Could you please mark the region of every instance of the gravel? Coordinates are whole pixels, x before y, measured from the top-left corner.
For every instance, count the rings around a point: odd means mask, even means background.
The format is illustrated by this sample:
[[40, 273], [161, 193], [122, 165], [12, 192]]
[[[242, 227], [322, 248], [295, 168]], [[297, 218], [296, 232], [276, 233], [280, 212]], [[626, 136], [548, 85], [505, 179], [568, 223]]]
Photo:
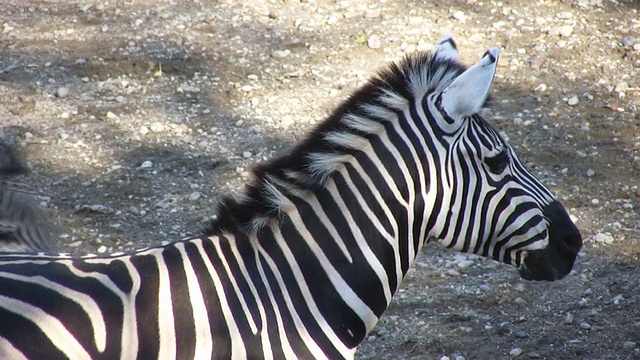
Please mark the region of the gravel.
[[588, 358], [627, 359], [640, 358], [637, 311], [640, 306], [640, 194], [640, 131], [637, 116], [640, 111], [640, 29], [637, 5], [630, 1], [575, 0], [562, 2], [492, 1], [429, 2], [355, 1], [253, 1], [192, 2], [151, 0], [143, 2], [2, 2], [2, 44], [0, 62], [0, 135], [14, 141], [27, 156], [33, 172], [23, 181], [50, 201], [46, 202], [60, 229], [60, 245], [66, 252], [101, 253], [126, 250], [192, 234], [208, 221], [220, 196], [237, 193], [249, 176], [249, 168], [293, 144], [382, 65], [415, 50], [429, 48], [444, 33], [452, 33], [465, 62], [474, 62], [491, 46], [501, 47], [492, 105], [486, 116], [508, 138], [519, 156], [566, 207], [583, 234], [585, 245], [574, 271], [559, 283], [532, 283], [521, 280], [513, 269], [482, 258], [453, 253], [430, 245], [419, 256], [387, 312], [357, 354], [357, 359], [505, 359], [518, 347], [520, 358]]

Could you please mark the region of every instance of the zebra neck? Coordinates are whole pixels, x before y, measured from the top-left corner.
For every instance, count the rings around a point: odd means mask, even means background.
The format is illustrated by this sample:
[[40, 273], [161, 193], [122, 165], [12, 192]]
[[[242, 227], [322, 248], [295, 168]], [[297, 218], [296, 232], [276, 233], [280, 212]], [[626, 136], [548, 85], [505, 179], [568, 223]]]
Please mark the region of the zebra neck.
[[[309, 331], [300, 335], [300, 341], [322, 344], [321, 348], [331, 347], [350, 352], [363, 340], [385, 310], [421, 245], [408, 225], [413, 222], [407, 201], [402, 199], [406, 186], [389, 180], [386, 172], [363, 172], [366, 161], [362, 159], [347, 164], [328, 181], [323, 189], [310, 196], [294, 199], [280, 218], [250, 237], [237, 234], [229, 246], [235, 246], [237, 255], [226, 263], [237, 263], [249, 287], [254, 289], [251, 297], [261, 300], [246, 300], [247, 304], [252, 303], [272, 304], [290, 316], [291, 321], [303, 323]], [[248, 314], [259, 324], [258, 318], [266, 316], [264, 323], [272, 323], [265, 314], [250, 310]]]

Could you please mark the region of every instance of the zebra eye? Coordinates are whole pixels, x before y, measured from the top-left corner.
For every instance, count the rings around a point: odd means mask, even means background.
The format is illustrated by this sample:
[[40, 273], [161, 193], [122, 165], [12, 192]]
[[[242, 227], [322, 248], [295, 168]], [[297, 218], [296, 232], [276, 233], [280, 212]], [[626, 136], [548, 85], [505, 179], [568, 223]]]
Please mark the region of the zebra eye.
[[509, 164], [509, 154], [506, 148], [497, 154], [493, 156], [485, 158], [485, 162], [491, 172], [495, 174], [501, 174]]

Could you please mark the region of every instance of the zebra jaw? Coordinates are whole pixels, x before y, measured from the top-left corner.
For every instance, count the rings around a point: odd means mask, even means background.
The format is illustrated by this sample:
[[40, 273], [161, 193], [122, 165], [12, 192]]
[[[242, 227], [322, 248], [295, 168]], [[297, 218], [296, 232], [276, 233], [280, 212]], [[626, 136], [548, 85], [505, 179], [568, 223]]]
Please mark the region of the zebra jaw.
[[[451, 118], [456, 119], [472, 115], [479, 112], [484, 104], [489, 94], [495, 73], [498, 60], [499, 52], [498, 48], [490, 48], [484, 55], [483, 58], [460, 75], [443, 91], [441, 104], [442, 108]], [[440, 56], [451, 57], [451, 51], [447, 51], [442, 42], [438, 49]]]

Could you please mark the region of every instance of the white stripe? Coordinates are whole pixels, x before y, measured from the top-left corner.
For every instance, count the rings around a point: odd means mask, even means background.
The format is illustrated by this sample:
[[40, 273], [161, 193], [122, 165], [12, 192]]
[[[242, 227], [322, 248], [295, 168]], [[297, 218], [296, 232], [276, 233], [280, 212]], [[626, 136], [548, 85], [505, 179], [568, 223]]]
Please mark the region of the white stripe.
[[54, 291], [69, 300], [79, 305], [88, 317], [91, 325], [91, 333], [93, 334], [96, 347], [98, 351], [103, 352], [106, 347], [106, 324], [101, 310], [96, 302], [89, 296], [85, 294], [58, 284], [40, 276], [22, 276], [11, 273], [0, 273], [0, 277], [14, 280], [25, 283], [35, 284]]
[[[180, 242], [175, 245], [182, 257], [183, 261], [190, 301], [192, 308], [196, 339], [196, 346], [194, 356], [195, 359], [208, 359], [212, 358], [213, 347], [209, 316], [204, 300], [204, 296], [201, 290], [197, 275], [195, 273], [194, 269], [186, 252], [184, 243]], [[199, 244], [202, 242], [194, 239], [190, 244]]]
[[15, 299], [0, 295], [0, 306], [36, 324], [58, 350], [60, 350], [68, 359], [80, 360], [85, 359], [90, 360], [91, 357], [59, 320], [40, 309], [27, 303]]
[[159, 302], [158, 313], [159, 343], [159, 354], [168, 359], [175, 358], [177, 350], [173, 307], [171, 293], [171, 287], [169, 273], [165, 261], [162, 256], [162, 251], [150, 254], [156, 259], [158, 270], [158, 304]]
[[[379, 282], [382, 286], [384, 291], [385, 300], [387, 304], [391, 301], [392, 295], [386, 270], [370, 247], [356, 222], [351, 215], [348, 207], [344, 202], [338, 191], [334, 182], [331, 179], [326, 185], [326, 189], [338, 206], [340, 213], [343, 215], [351, 233], [356, 241], [360, 250], [368, 261], [371, 268], [377, 276]], [[333, 267], [330, 262], [313, 237], [306, 228], [297, 228], [312, 249], [332, 281], [337, 281], [333, 284], [338, 289], [340, 294], [348, 294], [350, 298], [359, 299], [352, 290], [346, 283], [339, 284], [344, 281], [337, 271]], [[372, 321], [372, 318], [367, 313], [371, 310], [363, 303], [366, 308], [362, 308], [358, 313], [369, 327], [368, 321]], [[299, 215], [296, 211], [289, 214], [292, 219], [299, 219]], [[294, 220], [294, 224], [299, 223]]]
[[130, 257], [125, 261], [123, 258], [123, 262], [127, 269], [132, 281], [131, 291], [125, 299], [123, 305], [123, 320], [121, 344], [122, 344], [121, 359], [123, 360], [137, 358], [139, 343], [137, 323], [137, 314], [135, 310], [135, 300], [140, 290], [141, 282], [140, 274], [130, 261]]
[[28, 360], [26, 356], [12, 345], [6, 338], [0, 337], [0, 359], [15, 360]]
[[[262, 279], [267, 291], [268, 297], [276, 319], [276, 323], [279, 337], [281, 341], [282, 350], [285, 357], [285, 359], [297, 360], [298, 358], [292, 348], [287, 336], [280, 313], [282, 311], [278, 306], [273, 296], [272, 290], [268, 280], [264, 272], [263, 265], [258, 254], [256, 254], [257, 264], [258, 271]], [[273, 261], [266, 252], [258, 246], [257, 251], [264, 256], [273, 272], [274, 272], [279, 280], [279, 286], [282, 287], [284, 286], [283, 282], [275, 266]], [[269, 343], [269, 348], [276, 344]]]
[[[223, 286], [216, 269], [212, 265], [210, 261], [204, 261], [209, 275], [214, 284], [215, 290], [219, 301], [222, 314], [215, 314], [223, 317], [228, 329], [231, 343], [231, 353], [230, 359], [246, 359], [247, 356], [244, 342], [231, 312]], [[201, 257], [208, 258], [201, 242], [195, 243]], [[216, 250], [220, 258], [224, 257], [220, 251], [218, 242], [222, 240], [218, 238], [210, 238], [214, 245], [216, 245]]]
[[[225, 256], [224, 257], [218, 241], [213, 241], [209, 240], [215, 248], [216, 252], [220, 255], [222, 266], [226, 273], [236, 294], [250, 327], [252, 334], [256, 335], [258, 331], [256, 323], [240, 289], [239, 290], [238, 283], [234, 275], [231, 271], [229, 264]], [[234, 257], [233, 262], [240, 267], [240, 271], [247, 282], [252, 294], [258, 305], [259, 311], [263, 312], [264, 311], [256, 290], [244, 264], [244, 261], [238, 252], [237, 248], [234, 243], [235, 239], [230, 239], [229, 244]]]

